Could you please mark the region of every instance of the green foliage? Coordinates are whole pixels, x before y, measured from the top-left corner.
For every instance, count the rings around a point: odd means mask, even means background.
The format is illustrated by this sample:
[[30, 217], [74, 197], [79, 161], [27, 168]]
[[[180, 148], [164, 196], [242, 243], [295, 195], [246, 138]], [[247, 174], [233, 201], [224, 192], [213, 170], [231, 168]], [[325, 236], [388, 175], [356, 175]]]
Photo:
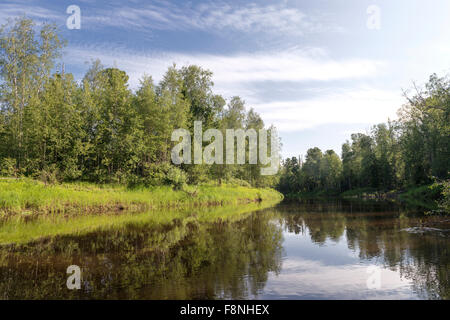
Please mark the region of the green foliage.
[[55, 164], [51, 164], [51, 165], [43, 169], [38, 172], [34, 173], [35, 178], [36, 178], [40, 181], [45, 183], [46, 184], [53, 184], [57, 183], [60, 179], [60, 173], [58, 169]]
[[440, 201], [439, 206], [446, 214], [450, 214], [450, 180], [448, 180], [442, 183], [442, 195], [443, 199]]
[[15, 159], [9, 158], [5, 158], [0, 160], [0, 176], [7, 177], [16, 176], [17, 172], [16, 167], [16, 163]]
[[436, 180], [444, 180], [449, 178], [450, 164], [450, 81], [447, 77], [442, 78], [432, 75], [423, 90], [415, 86], [416, 94], [411, 98], [407, 96], [407, 103], [399, 112], [399, 120], [377, 125], [373, 127], [370, 133], [365, 134], [359, 133], [351, 135], [351, 141], [346, 141], [342, 146], [341, 160], [332, 150], [323, 153], [317, 148], [309, 149], [304, 163], [295, 158], [285, 160], [277, 189], [286, 194], [315, 194], [325, 191], [329, 194], [342, 193], [349, 196], [362, 194], [366, 192], [374, 193], [385, 192], [389, 190], [410, 190], [403, 195], [405, 199], [421, 201], [435, 201], [439, 192], [428, 187], [418, 188], [416, 187], [430, 184]]
[[251, 186], [247, 181], [235, 178], [230, 178], [226, 180], [226, 184], [230, 185], [234, 185], [239, 186], [249, 187]]
[[181, 190], [185, 185], [187, 181], [187, 177], [186, 173], [182, 170], [176, 167], [170, 166], [166, 174], [166, 182], [174, 187], [175, 190]]
[[253, 186], [274, 186], [275, 179], [260, 176], [260, 165], [184, 165], [177, 167], [171, 164], [171, 151], [175, 143], [171, 141], [171, 133], [179, 127], [193, 131], [193, 121], [201, 120], [204, 130], [214, 127], [220, 130], [246, 128], [260, 129], [265, 127], [260, 117], [254, 110], [246, 111], [244, 100], [234, 96], [228, 104], [224, 98], [213, 93], [212, 72], [195, 65], [186, 66], [179, 69], [174, 65], [169, 68], [159, 83], [155, 84], [150, 76], [144, 76], [135, 93], [128, 86], [128, 74], [117, 68], [105, 68], [99, 60], [95, 60], [80, 83], [76, 83], [73, 76], [63, 68], [55, 72], [55, 60], [60, 57], [64, 42], [59, 37], [55, 26], [44, 24], [39, 28], [30, 19], [22, 18], [7, 23], [0, 30], [0, 160], [0, 174], [6, 176], [22, 176], [33, 177], [47, 183], [77, 180], [125, 184], [131, 186], [144, 185], [148, 186], [169, 185], [176, 189], [182, 189], [186, 183], [199, 184], [214, 180], [219, 181], [234, 178], [246, 181]]
[[338, 155], [332, 150], [328, 150], [323, 154], [319, 148], [314, 148], [308, 150], [304, 164], [295, 157], [285, 160], [283, 166], [280, 179], [278, 184], [279, 190], [286, 194], [293, 194], [301, 192], [305, 193], [309, 193], [320, 190], [330, 192], [340, 190], [342, 178], [342, 163]]

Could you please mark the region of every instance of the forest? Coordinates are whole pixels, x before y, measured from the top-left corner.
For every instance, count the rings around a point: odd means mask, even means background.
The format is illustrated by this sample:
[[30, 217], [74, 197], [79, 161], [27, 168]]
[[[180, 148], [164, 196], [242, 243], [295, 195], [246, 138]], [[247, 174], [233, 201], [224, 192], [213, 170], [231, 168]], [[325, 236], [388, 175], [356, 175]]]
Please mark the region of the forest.
[[[373, 126], [369, 132], [352, 134], [351, 139], [342, 144], [341, 157], [332, 150], [322, 152], [318, 147], [309, 149], [304, 159], [295, 157], [285, 159], [279, 184], [279, 190], [286, 194], [313, 193], [321, 192], [330, 194], [343, 193], [352, 194], [352, 190], [381, 191], [404, 190], [414, 188], [424, 191], [419, 187], [432, 185], [429, 192], [438, 194], [443, 190], [448, 200], [450, 162], [450, 80], [448, 76], [442, 77], [433, 74], [423, 88], [413, 84], [414, 95], [410, 96], [404, 92], [406, 102], [398, 111], [398, 120], [390, 121]], [[449, 204], [447, 199], [446, 207], [449, 211]]]
[[224, 131], [228, 128], [257, 130], [264, 128], [264, 123], [259, 114], [252, 109], [247, 110], [244, 102], [238, 95], [226, 101], [224, 97], [213, 92], [212, 72], [195, 65], [169, 67], [159, 83], [155, 83], [150, 75], [143, 76], [137, 90], [131, 90], [128, 85], [129, 78], [125, 71], [115, 68], [105, 68], [98, 59], [93, 62], [81, 81], [76, 81], [73, 74], [66, 70], [63, 63], [55, 63], [62, 58], [62, 50], [66, 43], [58, 34], [57, 28], [49, 23], [38, 27], [33, 21], [24, 17], [9, 22], [0, 30], [0, 75], [1, 79], [0, 122], [0, 175], [11, 177], [29, 177], [49, 183], [65, 181], [84, 181], [130, 185], [170, 185], [179, 188], [186, 184], [197, 184], [205, 182], [229, 182], [242, 185], [261, 187], [274, 185], [277, 177], [263, 176], [259, 173], [261, 165], [226, 165], [222, 164], [178, 165], [171, 164], [171, 149], [177, 142], [171, 142], [171, 134], [175, 129], [185, 128], [193, 132], [194, 121], [202, 121], [203, 129], [214, 128]]

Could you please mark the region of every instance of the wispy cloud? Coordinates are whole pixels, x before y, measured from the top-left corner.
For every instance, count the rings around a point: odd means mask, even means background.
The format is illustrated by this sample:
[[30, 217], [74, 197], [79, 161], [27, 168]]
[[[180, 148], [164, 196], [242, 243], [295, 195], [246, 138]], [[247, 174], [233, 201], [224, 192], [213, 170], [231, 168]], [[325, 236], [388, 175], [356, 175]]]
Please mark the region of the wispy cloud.
[[4, 25], [8, 19], [17, 17], [26, 16], [33, 19], [37, 21], [43, 21], [62, 22], [65, 17], [63, 12], [60, 13], [50, 9], [45, 8], [41, 6], [35, 5], [25, 2], [18, 1], [14, 3], [8, 2], [0, 3], [0, 23]]
[[335, 31], [342, 31], [341, 27], [323, 24], [315, 17], [310, 16], [295, 8], [289, 7], [285, 4], [277, 4], [262, 6], [252, 3], [242, 6], [236, 7], [223, 2], [213, 2], [198, 4], [187, 3], [182, 5], [177, 5], [167, 2], [156, 2], [155, 4], [141, 3], [135, 6], [116, 6], [104, 11], [94, 11], [85, 18], [88, 23], [120, 27], [133, 28], [141, 30], [149, 29], [164, 30], [200, 30], [208, 32], [217, 32], [234, 31], [254, 33], [264, 32], [285, 35]]
[[337, 60], [331, 59], [322, 49], [310, 49], [306, 50], [294, 49], [283, 52], [238, 53], [231, 55], [193, 54], [169, 53], [159, 53], [149, 54], [133, 52], [127, 52], [126, 49], [102, 47], [80, 48], [71, 47], [67, 49], [67, 59], [79, 63], [93, 59], [98, 58], [106, 64], [111, 65], [120, 61], [120, 66], [130, 74], [132, 79], [132, 85], [136, 83], [137, 79], [144, 72], [154, 75], [156, 79], [160, 78], [170, 64], [175, 63], [179, 65], [197, 64], [214, 72], [214, 79], [216, 84], [226, 86], [230, 85], [239, 86], [245, 83], [265, 82], [269, 81], [274, 82], [289, 81], [293, 82], [310, 81], [326, 81], [346, 79], [355, 79], [378, 75], [385, 67], [384, 62], [370, 59], [349, 59]]
[[[106, 65], [112, 66], [116, 65], [126, 71], [130, 76], [130, 86], [135, 89], [144, 73], [152, 75], [157, 82], [173, 62], [180, 66], [191, 64], [197, 64], [214, 72], [215, 91], [229, 98], [234, 95], [239, 95], [260, 113], [268, 124], [274, 123], [281, 131], [296, 131], [331, 123], [373, 123], [385, 121], [389, 117], [393, 118], [402, 101], [399, 93], [365, 86], [354, 86], [344, 89], [327, 89], [327, 83], [345, 80], [362, 80], [376, 76], [385, 71], [386, 65], [380, 61], [365, 59], [352, 59], [336, 60], [329, 57], [323, 50], [317, 49], [302, 50], [294, 49], [282, 53], [268, 52], [251, 54], [245, 53], [227, 56], [223, 55], [187, 54], [174, 53], [140, 54], [119, 49], [97, 48], [68, 48], [66, 59], [72, 63], [79, 64], [92, 59], [98, 58]], [[272, 101], [269, 89], [287, 81], [295, 84], [307, 86], [316, 83], [321, 89], [316, 92], [313, 98], [284, 101]], [[254, 91], [255, 86], [267, 89], [265, 95], [264, 90]]]

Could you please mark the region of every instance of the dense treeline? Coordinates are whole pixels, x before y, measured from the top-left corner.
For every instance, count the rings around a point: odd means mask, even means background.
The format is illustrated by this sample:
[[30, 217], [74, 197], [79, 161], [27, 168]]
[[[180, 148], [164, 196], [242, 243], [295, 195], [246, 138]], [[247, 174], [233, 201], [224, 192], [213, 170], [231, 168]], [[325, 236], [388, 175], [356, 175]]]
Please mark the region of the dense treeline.
[[387, 190], [400, 189], [427, 184], [449, 178], [450, 164], [450, 81], [449, 77], [441, 78], [433, 74], [424, 88], [420, 89], [414, 86], [416, 92], [411, 98], [404, 94], [408, 102], [398, 111], [399, 119], [374, 126], [368, 134], [359, 133], [351, 135], [351, 141], [346, 141], [342, 146], [342, 153], [340, 158], [333, 150], [323, 152], [318, 148], [308, 149], [304, 162], [295, 157], [285, 160], [279, 184], [279, 189], [286, 194], [293, 194], [318, 191], [339, 192], [359, 188], [371, 188], [375, 190]]
[[228, 101], [213, 92], [212, 72], [193, 65], [178, 68], [174, 65], [168, 69], [161, 81], [157, 85], [149, 75], [143, 77], [137, 90], [133, 91], [128, 88], [128, 75], [118, 68], [106, 68], [98, 61], [94, 61], [82, 80], [78, 83], [72, 75], [64, 70], [64, 65], [55, 67], [65, 43], [59, 36], [54, 25], [46, 24], [39, 28], [30, 19], [20, 18], [2, 27], [0, 35], [0, 171], [3, 176], [32, 176], [48, 181], [61, 180], [86, 180], [99, 182], [142, 183], [151, 185], [170, 184], [177, 186], [211, 180], [222, 181], [231, 181], [258, 186], [271, 185], [276, 177], [261, 176], [259, 165], [205, 165], [185, 165], [176, 166], [171, 163], [171, 149], [177, 142], [171, 142], [171, 135], [174, 129], [186, 128], [193, 132], [193, 121], [202, 121], [204, 131], [209, 128], [258, 129], [265, 128], [260, 116], [253, 110], [246, 111], [245, 104], [241, 98], [234, 97]]

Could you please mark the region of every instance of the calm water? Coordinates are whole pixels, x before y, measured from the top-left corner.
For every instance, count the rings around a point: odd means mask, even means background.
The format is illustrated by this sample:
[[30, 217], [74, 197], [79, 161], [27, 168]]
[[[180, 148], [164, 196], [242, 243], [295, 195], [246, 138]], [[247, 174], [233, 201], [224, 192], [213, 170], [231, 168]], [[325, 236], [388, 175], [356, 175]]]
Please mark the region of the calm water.
[[[450, 269], [450, 226], [433, 218], [424, 218], [389, 205], [342, 202], [280, 204], [275, 207], [243, 215], [238, 219], [220, 219], [208, 222], [192, 219], [184, 221], [179, 219], [157, 226], [143, 222], [127, 224], [81, 236], [63, 236], [18, 248], [6, 247], [0, 248], [0, 298], [57, 299], [318, 299], [450, 299], [449, 273]], [[83, 279], [81, 290], [68, 290], [66, 286], [68, 265], [81, 266]]]

